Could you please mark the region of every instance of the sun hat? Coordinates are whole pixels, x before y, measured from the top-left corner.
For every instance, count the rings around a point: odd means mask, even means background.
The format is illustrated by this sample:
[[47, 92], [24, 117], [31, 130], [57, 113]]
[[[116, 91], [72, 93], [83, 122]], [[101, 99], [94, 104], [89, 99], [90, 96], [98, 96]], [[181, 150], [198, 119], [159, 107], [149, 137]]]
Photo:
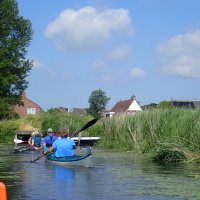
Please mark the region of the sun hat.
[[47, 132], [53, 132], [53, 129], [52, 128], [48, 128]]
[[35, 134], [33, 135], [39, 135], [40, 134], [39, 131], [35, 131]]

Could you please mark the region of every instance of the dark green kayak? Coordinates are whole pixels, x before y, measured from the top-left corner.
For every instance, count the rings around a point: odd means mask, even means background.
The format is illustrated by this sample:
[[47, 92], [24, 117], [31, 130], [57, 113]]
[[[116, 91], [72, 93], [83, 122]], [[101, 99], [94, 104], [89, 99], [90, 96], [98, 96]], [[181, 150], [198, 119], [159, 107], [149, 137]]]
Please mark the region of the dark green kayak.
[[52, 155], [52, 153], [45, 155], [47, 161], [52, 162], [50, 163], [55, 164], [63, 166], [77, 166], [86, 167], [90, 167], [91, 161], [91, 147], [87, 147], [86, 152], [86, 154], [84, 155], [77, 155], [70, 157], [64, 157], [60, 158], [56, 157], [55, 156], [54, 152]]

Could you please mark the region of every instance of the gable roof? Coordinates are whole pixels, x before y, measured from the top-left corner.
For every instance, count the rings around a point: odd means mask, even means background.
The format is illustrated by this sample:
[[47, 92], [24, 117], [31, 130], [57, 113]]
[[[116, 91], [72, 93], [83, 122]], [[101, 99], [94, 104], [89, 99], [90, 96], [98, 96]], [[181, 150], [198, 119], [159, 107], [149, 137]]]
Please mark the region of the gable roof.
[[133, 101], [134, 100], [129, 99], [131, 100], [125, 100], [121, 101], [121, 100], [115, 104], [115, 105], [111, 110], [111, 112], [120, 113], [118, 112], [123, 112], [123, 113], [127, 111]]
[[22, 92], [22, 99], [23, 103], [28, 102], [32, 103], [33, 104], [39, 108], [39, 110], [40, 108], [42, 112], [44, 110], [36, 103], [28, 98], [27, 97], [25, 92]]
[[[121, 101], [123, 100], [121, 100], [115, 104], [115, 105], [111, 110], [111, 112], [120, 113], [126, 113], [128, 111], [137, 111], [135, 110], [131, 110], [130, 107], [133, 103], [134, 101], [136, 105], [137, 103], [137, 107], [138, 105], [140, 109], [141, 109], [136, 100], [136, 97], [134, 96], [132, 96], [131, 99], [125, 100]], [[138, 109], [137, 110], [138, 112]]]
[[[31, 100], [27, 98], [25, 92], [23, 92], [21, 97], [22, 99], [23, 105], [15, 105], [13, 108], [13, 110], [14, 112], [19, 114], [19, 116], [23, 117], [28, 115], [29, 114], [35, 114], [40, 113], [45, 111], [37, 104]], [[34, 109], [34, 113], [30, 113], [27, 111], [31, 109], [31, 111], [33, 107]]]

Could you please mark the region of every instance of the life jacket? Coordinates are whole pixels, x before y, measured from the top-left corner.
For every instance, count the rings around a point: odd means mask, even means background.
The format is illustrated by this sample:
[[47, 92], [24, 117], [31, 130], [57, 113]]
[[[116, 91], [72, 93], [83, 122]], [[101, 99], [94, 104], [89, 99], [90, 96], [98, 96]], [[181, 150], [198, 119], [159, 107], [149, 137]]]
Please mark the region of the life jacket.
[[45, 137], [49, 138], [47, 139], [46, 140], [46, 145], [47, 147], [51, 147], [53, 143], [53, 135], [49, 135]]
[[53, 143], [57, 138], [58, 137], [53, 134], [51, 134], [45, 137], [47, 137], [46, 141], [45, 139], [46, 145], [47, 147], [51, 147]]
[[41, 145], [41, 137], [37, 136], [36, 136], [33, 138], [34, 142], [34, 146], [36, 147], [40, 147]]

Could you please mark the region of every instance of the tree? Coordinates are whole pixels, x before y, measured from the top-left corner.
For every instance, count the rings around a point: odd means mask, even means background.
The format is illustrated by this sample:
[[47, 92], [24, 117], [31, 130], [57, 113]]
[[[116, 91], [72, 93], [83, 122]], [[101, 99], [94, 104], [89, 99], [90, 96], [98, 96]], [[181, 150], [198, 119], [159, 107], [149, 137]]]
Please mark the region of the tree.
[[170, 101], [161, 101], [158, 106], [160, 108], [165, 108], [163, 109], [167, 108], [170, 108], [171, 106]]
[[29, 45], [32, 38], [33, 33], [30, 21], [25, 19], [21, 16], [19, 16], [18, 5], [16, 0], [1, 0], [0, 3], [0, 101], [1, 107], [5, 107], [4, 108], [3, 114], [0, 109], [0, 119], [4, 119], [9, 118], [10, 114], [8, 113], [12, 112], [12, 107], [17, 104], [23, 104], [21, 97], [22, 92], [28, 87], [28, 82], [26, 79], [27, 76], [32, 67], [32, 61], [25, 58], [27, 52], [27, 48]]
[[90, 96], [88, 101], [89, 103], [89, 108], [87, 109], [87, 113], [98, 119], [100, 119], [102, 116], [103, 111], [107, 110], [106, 109], [106, 106], [108, 102], [111, 99], [107, 97], [105, 92], [100, 89], [99, 89], [97, 90], [92, 91], [91, 95]]

